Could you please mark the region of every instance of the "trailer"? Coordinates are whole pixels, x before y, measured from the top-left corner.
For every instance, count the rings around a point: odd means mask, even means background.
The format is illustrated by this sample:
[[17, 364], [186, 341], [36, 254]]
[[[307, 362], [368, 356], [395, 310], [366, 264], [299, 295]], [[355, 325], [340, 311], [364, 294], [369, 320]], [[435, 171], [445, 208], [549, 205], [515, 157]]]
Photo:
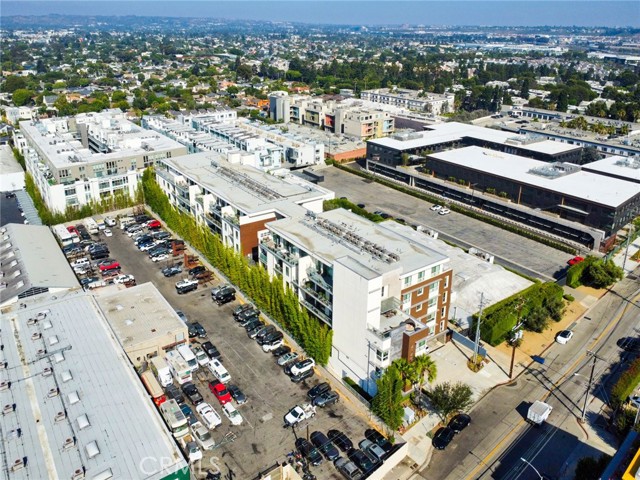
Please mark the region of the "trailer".
[[549, 416], [553, 409], [550, 405], [541, 401], [535, 401], [529, 408], [527, 414], [527, 421], [537, 426], [538, 426], [545, 422]]
[[84, 224], [89, 234], [94, 235], [99, 233], [99, 229], [98, 224], [94, 219], [89, 217], [84, 220]]

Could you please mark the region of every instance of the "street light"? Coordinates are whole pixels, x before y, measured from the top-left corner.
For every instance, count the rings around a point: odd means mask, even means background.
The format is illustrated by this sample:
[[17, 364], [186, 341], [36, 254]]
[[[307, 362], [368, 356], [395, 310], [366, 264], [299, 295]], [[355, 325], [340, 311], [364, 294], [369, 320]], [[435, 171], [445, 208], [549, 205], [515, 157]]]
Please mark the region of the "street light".
[[535, 471], [539, 478], [539, 480], [544, 480], [544, 478], [536, 468], [528, 461], [521, 457], [520, 460], [524, 462], [528, 465]]

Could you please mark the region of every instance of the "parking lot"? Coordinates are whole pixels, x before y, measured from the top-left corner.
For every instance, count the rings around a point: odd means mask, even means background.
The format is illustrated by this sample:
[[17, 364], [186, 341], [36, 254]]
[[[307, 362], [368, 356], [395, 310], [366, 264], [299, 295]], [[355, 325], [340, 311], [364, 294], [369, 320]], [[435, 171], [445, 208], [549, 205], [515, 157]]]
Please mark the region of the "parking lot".
[[324, 177], [323, 187], [336, 191], [336, 197], [345, 196], [356, 205], [362, 203], [369, 212], [380, 211], [405, 220], [408, 224], [418, 224], [440, 232], [439, 238], [450, 241], [464, 248], [474, 246], [496, 256], [496, 262], [529, 275], [538, 277], [544, 280], [551, 280], [555, 272], [564, 268], [571, 255], [467, 216], [454, 212], [444, 215], [430, 210], [432, 204], [385, 186], [335, 168], [331, 167], [321, 170]]
[[[231, 383], [239, 386], [248, 398], [246, 403], [237, 407], [245, 422], [239, 426], [232, 426], [221, 411], [220, 405], [207, 386], [207, 382], [214, 379], [208, 369], [200, 369], [194, 377], [194, 382], [205, 399], [222, 417], [223, 423], [212, 432], [218, 448], [206, 453], [201, 463], [203, 475], [214, 463], [231, 479], [249, 479], [276, 462], [287, 461], [287, 453], [294, 450], [295, 437], [305, 437], [318, 429], [326, 434], [329, 429], [342, 430], [356, 445], [364, 436], [368, 422], [345, 402], [340, 401], [335, 405], [317, 409], [318, 415], [294, 428], [283, 428], [283, 417], [293, 406], [307, 402], [306, 394], [309, 388], [324, 380], [316, 375], [298, 384], [292, 383], [271, 353], [264, 353], [256, 341], [249, 339], [244, 329], [233, 318], [232, 311], [238, 304], [238, 300], [219, 307], [211, 300], [210, 289], [223, 282], [216, 278], [190, 293], [178, 295], [174, 286], [177, 281], [188, 277], [186, 271], [167, 279], [161, 273], [162, 267], [181, 262], [182, 257], [152, 263], [146, 253], [138, 250], [131, 239], [115, 226], [111, 237], [100, 236], [110, 249], [110, 257], [120, 262], [122, 273], [134, 274], [137, 284], [152, 282], [175, 309], [183, 311], [189, 321], [199, 321], [207, 331], [208, 339], [196, 339], [200, 343], [210, 340], [221, 352], [223, 364], [231, 375]], [[319, 467], [310, 467], [313, 474], [322, 479], [337, 479], [342, 478], [326, 459]]]

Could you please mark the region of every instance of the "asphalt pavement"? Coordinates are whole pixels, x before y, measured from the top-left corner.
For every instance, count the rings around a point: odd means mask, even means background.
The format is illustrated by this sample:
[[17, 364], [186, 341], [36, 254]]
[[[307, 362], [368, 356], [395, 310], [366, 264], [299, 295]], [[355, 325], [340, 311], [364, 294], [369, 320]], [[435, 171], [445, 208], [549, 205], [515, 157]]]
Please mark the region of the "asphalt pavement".
[[430, 209], [432, 204], [372, 181], [329, 166], [321, 171], [324, 176], [322, 186], [335, 191], [337, 197], [345, 196], [353, 203], [358, 204], [363, 203], [368, 211], [373, 212], [379, 210], [387, 213], [396, 218], [401, 218], [409, 224], [421, 225], [439, 232], [439, 238], [453, 243], [463, 248], [475, 247], [496, 256], [496, 262], [506, 267], [543, 280], [553, 280], [554, 274], [566, 266], [566, 262], [573, 256], [566, 253], [521, 236], [455, 212], [443, 216]]

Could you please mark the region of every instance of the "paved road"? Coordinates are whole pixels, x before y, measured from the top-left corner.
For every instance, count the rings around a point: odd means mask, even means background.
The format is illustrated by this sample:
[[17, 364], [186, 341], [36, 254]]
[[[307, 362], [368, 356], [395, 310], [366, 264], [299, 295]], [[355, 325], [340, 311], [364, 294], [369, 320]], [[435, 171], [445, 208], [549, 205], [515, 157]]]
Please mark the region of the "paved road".
[[368, 211], [382, 210], [398, 218], [403, 218], [407, 223], [422, 225], [440, 232], [440, 238], [450, 241], [464, 248], [474, 246], [495, 255], [497, 262], [508, 267], [545, 280], [550, 280], [555, 272], [565, 267], [571, 255], [477, 220], [455, 212], [442, 216], [430, 210], [431, 204], [411, 196], [332, 167], [322, 171], [325, 177], [322, 186], [335, 191], [337, 197], [345, 196], [355, 204], [364, 203]]
[[[567, 345], [554, 344], [544, 353], [545, 364], [533, 364], [513, 383], [495, 389], [480, 401], [472, 411], [473, 423], [444, 451], [435, 451], [429, 466], [423, 469], [414, 478], [458, 480], [465, 479], [535, 480], [539, 478], [531, 468], [519, 459], [524, 456], [537, 470], [555, 479], [561, 474], [570, 455], [584, 440], [585, 436], [577, 421], [580, 416], [591, 364], [586, 355], [587, 350], [595, 351], [602, 360], [598, 361], [593, 392], [600, 396], [605, 391], [597, 384], [618, 367], [622, 351], [614, 344], [619, 337], [637, 334], [637, 321], [640, 310], [638, 295], [640, 291], [637, 280], [625, 279], [594, 306], [585, 318], [572, 328], [576, 334]], [[532, 427], [525, 422], [527, 409], [532, 402], [539, 399], [547, 401], [554, 409], [548, 423], [540, 428]], [[597, 414], [588, 410], [587, 421], [595, 422]], [[635, 298], [635, 304], [628, 303], [625, 298]]]

